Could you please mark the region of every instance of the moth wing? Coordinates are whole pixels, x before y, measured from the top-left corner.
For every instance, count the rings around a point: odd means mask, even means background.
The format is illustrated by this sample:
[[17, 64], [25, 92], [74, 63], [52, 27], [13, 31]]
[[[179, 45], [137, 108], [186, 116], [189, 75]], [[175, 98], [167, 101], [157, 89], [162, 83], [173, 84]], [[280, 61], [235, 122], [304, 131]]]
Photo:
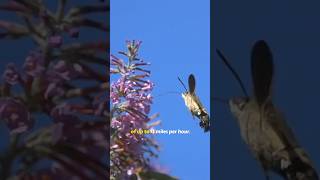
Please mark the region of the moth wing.
[[[287, 122], [284, 116], [281, 112], [277, 110], [273, 107], [274, 111], [266, 113], [268, 116], [268, 121], [273, 128], [271, 129], [277, 132], [276, 133], [279, 137], [277, 138], [280, 138], [282, 143], [287, 147], [289, 147], [294, 148], [298, 146], [298, 143], [296, 138], [292, 130], [287, 123]], [[271, 103], [266, 106], [268, 107], [273, 106]]]
[[270, 96], [271, 92], [271, 88], [273, 76], [274, 67], [272, 54], [270, 49], [266, 42], [262, 40], [260, 40], [255, 43], [252, 49], [251, 58], [251, 70], [253, 83], [254, 95], [259, 105], [260, 105]]
[[195, 90], [196, 82], [195, 78], [193, 74], [190, 74], [188, 80], [189, 88], [189, 92], [192, 94], [194, 94]]

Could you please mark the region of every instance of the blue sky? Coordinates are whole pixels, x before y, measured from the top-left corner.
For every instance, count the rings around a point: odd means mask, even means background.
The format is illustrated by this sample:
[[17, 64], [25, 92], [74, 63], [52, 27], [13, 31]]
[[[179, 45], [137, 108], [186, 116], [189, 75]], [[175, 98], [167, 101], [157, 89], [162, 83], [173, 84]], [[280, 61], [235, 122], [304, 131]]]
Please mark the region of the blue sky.
[[191, 134], [187, 135], [159, 135], [155, 136], [161, 147], [160, 156], [158, 161], [161, 165], [170, 170], [170, 174], [184, 180], [190, 180], [199, 179], [206, 180], [210, 179], [210, 133], [203, 133], [198, 124], [198, 120], [193, 120], [191, 114], [187, 109], [180, 94], [170, 94], [159, 96], [170, 91], [184, 92], [184, 89], [177, 79], [178, 75], [187, 85], [187, 80], [190, 73], [192, 73], [196, 76], [197, 82], [196, 92], [209, 112], [210, 106], [209, 98], [210, 96], [210, 30], [210, 22], [209, 0], [204, 0], [195, 2], [190, 0], [178, 0], [174, 1], [166, 0], [157, 0], [153, 1], [143, 0], [133, 0], [129, 1], [121, 0], [113, 0], [111, 3], [111, 52], [115, 53], [125, 48], [125, 40], [132, 40], [134, 39], [143, 41], [139, 56], [152, 63], [150, 70], [152, 71], [151, 78], [154, 82], [156, 86], [153, 92], [155, 98], [153, 107], [153, 112], [159, 112], [162, 123], [157, 129], [178, 129], [191, 130]]
[[[320, 29], [319, 21], [320, 13], [319, 9], [320, 1], [275, 1], [264, 1], [244, 0], [240, 1], [230, 0], [215, 0], [213, 6], [213, 48], [222, 49], [242, 78], [248, 90], [252, 89], [250, 73], [250, 54], [253, 43], [261, 38], [267, 41], [274, 55], [275, 73], [273, 91], [273, 99], [275, 104], [284, 115], [288, 123], [292, 128], [300, 144], [304, 148], [311, 158], [319, 173], [320, 163], [320, 144], [318, 138], [320, 134], [319, 128], [320, 124], [319, 117], [319, 99], [320, 81], [319, 77], [320, 57], [319, 53]], [[227, 106], [219, 103], [213, 103], [214, 109], [214, 159], [213, 165], [214, 167], [213, 178], [219, 180], [242, 179], [265, 179], [261, 169], [240, 137], [239, 129]], [[214, 53], [212, 75], [214, 84], [213, 95], [226, 98], [243, 95], [235, 79]], [[280, 178], [272, 177], [271, 180], [280, 180]]]

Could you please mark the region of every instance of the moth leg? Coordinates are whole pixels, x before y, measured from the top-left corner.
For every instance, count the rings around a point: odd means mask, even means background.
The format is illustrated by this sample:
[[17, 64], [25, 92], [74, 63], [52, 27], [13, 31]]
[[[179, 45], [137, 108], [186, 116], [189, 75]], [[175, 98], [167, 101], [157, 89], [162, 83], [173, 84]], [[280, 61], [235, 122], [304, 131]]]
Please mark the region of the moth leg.
[[204, 126], [204, 125], [203, 121], [201, 121], [200, 120], [199, 125], [202, 129]]
[[209, 121], [201, 119], [200, 118], [199, 126], [204, 129], [204, 132], [208, 132], [210, 130], [210, 126]]

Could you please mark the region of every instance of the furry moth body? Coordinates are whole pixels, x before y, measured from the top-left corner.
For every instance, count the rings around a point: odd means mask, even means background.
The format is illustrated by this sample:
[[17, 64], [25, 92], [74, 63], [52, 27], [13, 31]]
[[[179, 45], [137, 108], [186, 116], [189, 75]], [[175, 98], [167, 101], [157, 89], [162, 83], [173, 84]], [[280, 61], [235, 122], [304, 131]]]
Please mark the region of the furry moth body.
[[[271, 97], [271, 89], [273, 74], [273, 60], [271, 51], [265, 41], [257, 41], [252, 49], [251, 60], [251, 73], [253, 81], [253, 97], [240, 97], [232, 98], [229, 102], [229, 106], [232, 113], [236, 119], [239, 125], [241, 137], [247, 145], [256, 159], [259, 161], [265, 173], [267, 179], [269, 179], [268, 171], [272, 171], [278, 174], [287, 180], [318, 180], [318, 175], [311, 161], [301, 146], [299, 146], [297, 141], [282, 115], [273, 104]], [[230, 66], [230, 65], [220, 51], [217, 51], [220, 57], [234, 74], [242, 87], [242, 83], [238, 76]]]
[[200, 121], [199, 126], [204, 129], [204, 133], [205, 132], [209, 131], [210, 127], [210, 119], [208, 114], [206, 110], [202, 104], [200, 100], [196, 94], [195, 91], [196, 82], [195, 78], [193, 74], [190, 74], [188, 79], [189, 91], [186, 88], [182, 81], [178, 78], [184, 87], [186, 91], [187, 92], [182, 93], [182, 97], [184, 100], [185, 104], [191, 113], [193, 117], [193, 119], [195, 115]]

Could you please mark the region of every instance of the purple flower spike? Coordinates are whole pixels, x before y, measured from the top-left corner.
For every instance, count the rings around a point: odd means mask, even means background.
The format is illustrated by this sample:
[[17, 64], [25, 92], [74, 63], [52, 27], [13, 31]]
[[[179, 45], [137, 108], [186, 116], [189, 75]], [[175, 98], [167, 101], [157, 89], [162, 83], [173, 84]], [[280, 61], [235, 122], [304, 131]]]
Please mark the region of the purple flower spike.
[[53, 67], [53, 71], [49, 72], [50, 76], [54, 77], [58, 78], [57, 77], [61, 80], [69, 80], [77, 77], [83, 74], [84, 73], [83, 70], [82, 66], [78, 64], [72, 64], [72, 66], [68, 64], [64, 61], [63, 60], [59, 60]]
[[11, 134], [17, 134], [22, 133], [28, 130], [33, 126], [33, 122], [32, 118], [31, 118], [28, 110], [25, 105], [21, 102], [12, 98], [8, 98], [4, 99], [0, 99], [0, 116], [2, 120], [4, 120], [7, 125], [9, 129]]
[[71, 75], [71, 73], [65, 61], [61, 60], [59, 62], [54, 65], [53, 69], [57, 74], [59, 76], [63, 79], [65, 80], [69, 80]]
[[19, 81], [20, 76], [17, 70], [15, 65], [13, 63], [9, 63], [11, 64], [8, 64], [5, 71], [4, 70], [3, 78], [6, 82], [12, 85], [17, 84]]
[[44, 93], [44, 97], [45, 99], [49, 99], [50, 97], [54, 97], [54, 96], [56, 97], [63, 96], [65, 92], [65, 90], [57, 83], [49, 83]]
[[139, 41], [137, 42], [133, 40], [134, 41], [126, 41], [128, 50], [127, 55], [128, 56], [130, 60], [135, 60], [136, 56], [138, 55], [138, 51], [142, 42], [143, 41]]
[[[142, 60], [138, 61], [137, 55], [141, 42], [139, 41], [127, 41], [127, 52], [120, 52], [120, 54], [124, 55], [128, 58], [127, 62], [118, 58], [115, 56], [111, 55], [111, 68], [120, 76], [118, 80], [114, 81], [111, 85], [110, 99], [112, 103], [112, 107], [111, 111], [115, 110], [115, 112], [111, 118], [111, 126], [115, 132], [116, 132], [111, 141], [111, 168], [116, 167], [121, 167], [120, 171], [116, 168], [112, 169], [112, 176], [116, 179], [126, 179], [140, 169], [147, 164], [141, 163], [149, 160], [145, 160], [146, 154], [145, 149], [151, 149], [157, 146], [152, 139], [145, 134], [136, 132], [139, 130], [141, 131], [149, 129], [148, 124], [151, 120], [149, 116], [152, 103], [152, 97], [151, 92], [154, 86], [153, 82], [147, 79], [151, 72], [139, 66], [143, 66], [150, 65]], [[122, 158], [129, 159], [130, 163], [127, 162]]]
[[59, 48], [63, 43], [63, 39], [62, 36], [58, 35], [54, 35], [54, 36], [49, 37], [48, 42], [50, 46], [51, 47], [55, 48]]
[[107, 97], [104, 96], [104, 94], [100, 94], [102, 95], [97, 95], [94, 100], [93, 102], [93, 106], [95, 110], [94, 113], [97, 116], [103, 116], [107, 117], [108, 116], [108, 112], [107, 103], [108, 103], [106, 99]]
[[24, 71], [29, 75], [33, 77], [39, 76], [42, 75], [45, 69], [44, 64], [44, 57], [42, 53], [38, 52], [33, 52], [35, 53], [32, 53], [27, 57], [23, 66]]
[[68, 33], [70, 36], [70, 37], [74, 38], [78, 38], [79, 36], [79, 32], [80, 34], [79, 29], [80, 28], [70, 28], [69, 30], [68, 28]]
[[[12, 40], [17, 49], [16, 53], [11, 56], [20, 56], [19, 47], [16, 40], [23, 38], [29, 39], [34, 43], [25, 49], [30, 52], [23, 57], [22, 62], [14, 64], [9, 62], [5, 63], [2, 74], [2, 84], [0, 84], [0, 121], [7, 130], [2, 143], [3, 149], [0, 154], [0, 164], [14, 164], [1, 168], [0, 179], [108, 179], [109, 175], [108, 153], [110, 141], [108, 142], [110, 117], [107, 91], [110, 86], [108, 82], [109, 77], [105, 68], [107, 67], [110, 43], [107, 38], [90, 40], [78, 39], [81, 29], [85, 26], [99, 30], [103, 33], [110, 30], [107, 23], [95, 19], [110, 12], [109, 5], [97, 5], [91, 2], [86, 5], [78, 2], [71, 3], [65, 0], [58, 0], [55, 8], [48, 7], [48, 2], [36, 0], [6, 0], [0, 2], [0, 11], [13, 13], [12, 18], [0, 20], [0, 39]], [[90, 16], [102, 12], [100, 16]], [[4, 40], [5, 44], [10, 43]], [[38, 166], [39, 162], [42, 167]]]

